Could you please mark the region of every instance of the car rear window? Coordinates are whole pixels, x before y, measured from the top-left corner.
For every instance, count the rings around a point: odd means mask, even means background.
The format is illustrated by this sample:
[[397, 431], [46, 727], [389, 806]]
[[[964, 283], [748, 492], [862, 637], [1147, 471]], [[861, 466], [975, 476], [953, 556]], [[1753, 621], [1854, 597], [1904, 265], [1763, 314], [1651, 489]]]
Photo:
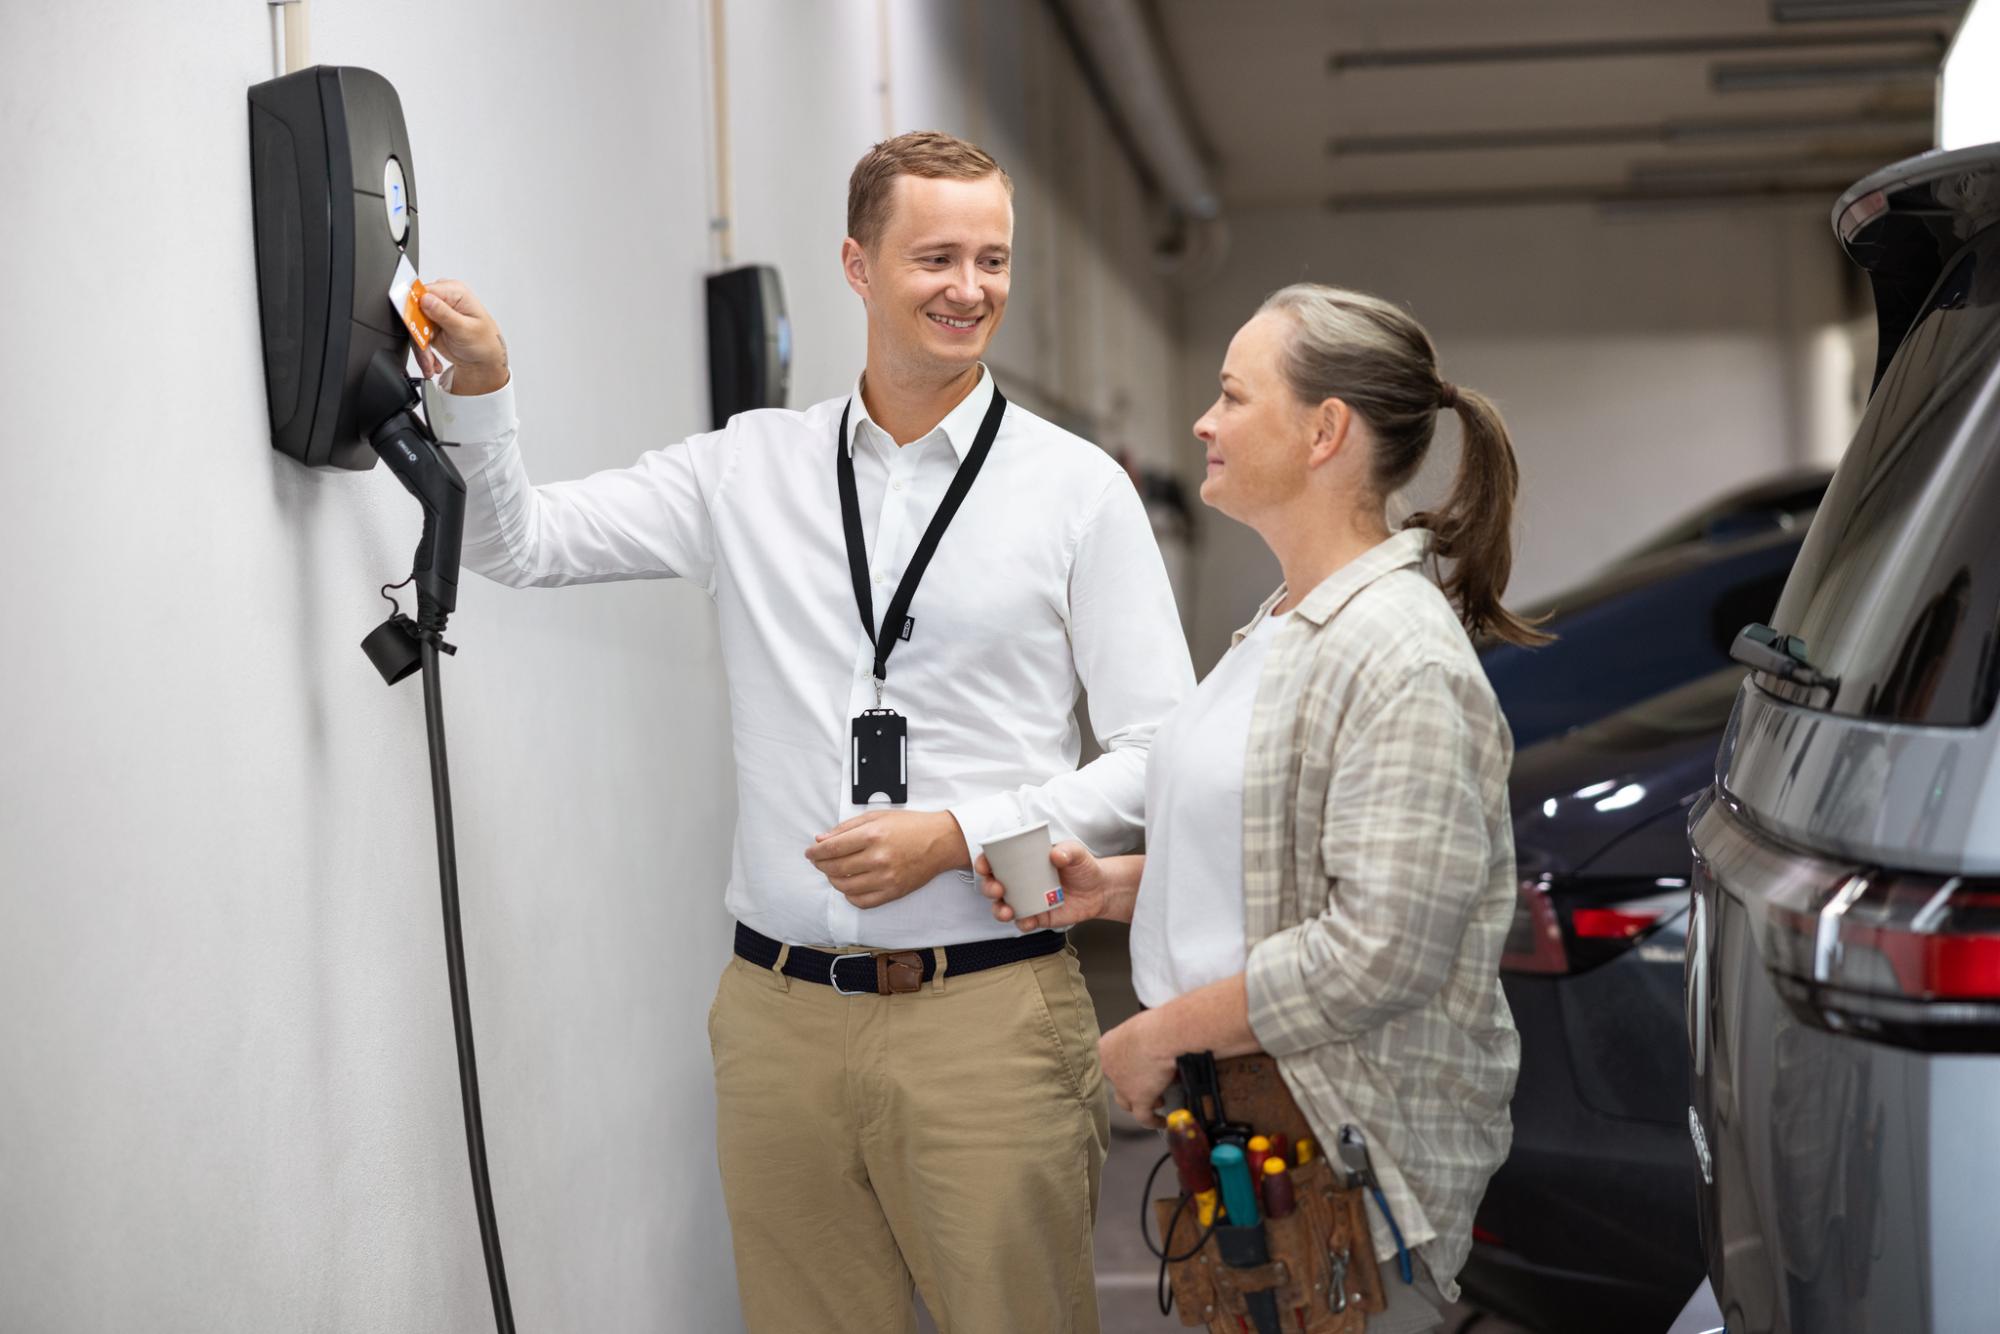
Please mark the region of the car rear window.
[[1799, 702], [1855, 717], [1949, 726], [1981, 725], [1991, 713], [2000, 683], [2000, 226], [1982, 231], [1953, 258], [1889, 365], [1827, 493], [1770, 624], [1801, 639], [1811, 665], [1838, 680], [1829, 700], [1825, 687], [1809, 690], [1759, 676], [1769, 688]]

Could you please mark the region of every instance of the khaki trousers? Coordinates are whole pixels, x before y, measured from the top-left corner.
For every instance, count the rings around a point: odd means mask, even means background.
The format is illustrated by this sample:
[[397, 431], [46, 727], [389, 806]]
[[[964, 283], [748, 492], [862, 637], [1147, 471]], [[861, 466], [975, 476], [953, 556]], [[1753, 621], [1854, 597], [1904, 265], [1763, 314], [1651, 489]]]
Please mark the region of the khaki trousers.
[[1108, 1136], [1108, 1106], [1097, 1054], [1098, 1026], [1073, 949], [1054, 954], [958, 977], [945, 973], [913, 994], [849, 996], [732, 958], [723, 973], [709, 1021], [718, 1099], [718, 1149], [744, 1315], [750, 1334], [912, 1334], [914, 1282], [942, 1334], [1097, 1334], [1092, 1230]]

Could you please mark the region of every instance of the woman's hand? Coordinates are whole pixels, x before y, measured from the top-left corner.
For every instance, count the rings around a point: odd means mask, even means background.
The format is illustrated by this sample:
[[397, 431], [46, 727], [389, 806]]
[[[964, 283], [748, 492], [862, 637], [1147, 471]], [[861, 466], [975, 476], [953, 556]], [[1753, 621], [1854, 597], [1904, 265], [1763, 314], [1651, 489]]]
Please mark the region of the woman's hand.
[[[1051, 849], [1050, 858], [1057, 870], [1065, 901], [1052, 910], [1017, 920], [1021, 932], [1071, 926], [1106, 914], [1113, 891], [1102, 862], [1077, 842], [1067, 841]], [[1004, 901], [1005, 887], [993, 877], [991, 865], [983, 853], [975, 864], [982, 894], [994, 901], [994, 916], [1001, 922], [1017, 921], [1015, 913]]]
[[1177, 1078], [1177, 1044], [1163, 1033], [1158, 1011], [1145, 1011], [1103, 1035], [1100, 1042], [1100, 1062], [1105, 1079], [1110, 1084], [1115, 1101], [1147, 1128], [1159, 1124], [1157, 1113], [1166, 1089]]

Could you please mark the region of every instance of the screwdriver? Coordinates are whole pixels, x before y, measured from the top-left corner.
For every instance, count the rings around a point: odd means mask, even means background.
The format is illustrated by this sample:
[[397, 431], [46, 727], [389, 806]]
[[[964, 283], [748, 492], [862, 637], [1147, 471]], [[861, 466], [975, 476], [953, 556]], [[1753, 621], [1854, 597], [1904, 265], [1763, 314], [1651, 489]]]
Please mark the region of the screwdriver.
[[1263, 1199], [1266, 1216], [1274, 1220], [1289, 1217], [1296, 1209], [1296, 1197], [1290, 1173], [1283, 1159], [1275, 1156], [1266, 1160], [1263, 1166]]
[[1182, 1108], [1170, 1112], [1167, 1119], [1167, 1138], [1184, 1193], [1194, 1198], [1200, 1226], [1207, 1227], [1213, 1224], [1218, 1200], [1216, 1178], [1210, 1162], [1208, 1143], [1192, 1111]]
[[1260, 1221], [1255, 1191], [1242, 1150], [1234, 1145], [1223, 1144], [1212, 1149], [1211, 1157], [1222, 1193], [1224, 1207], [1231, 1225], [1239, 1228], [1256, 1227]]

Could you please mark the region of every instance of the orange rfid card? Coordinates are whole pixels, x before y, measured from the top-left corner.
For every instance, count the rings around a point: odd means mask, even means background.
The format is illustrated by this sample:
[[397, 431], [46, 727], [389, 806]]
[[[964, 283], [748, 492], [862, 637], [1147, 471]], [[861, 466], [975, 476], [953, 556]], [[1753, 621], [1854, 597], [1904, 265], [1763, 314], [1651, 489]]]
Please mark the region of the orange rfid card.
[[399, 259], [398, 266], [389, 291], [389, 300], [409, 330], [417, 348], [428, 349], [433, 336], [433, 326], [421, 312], [420, 303], [426, 289], [405, 255]]

